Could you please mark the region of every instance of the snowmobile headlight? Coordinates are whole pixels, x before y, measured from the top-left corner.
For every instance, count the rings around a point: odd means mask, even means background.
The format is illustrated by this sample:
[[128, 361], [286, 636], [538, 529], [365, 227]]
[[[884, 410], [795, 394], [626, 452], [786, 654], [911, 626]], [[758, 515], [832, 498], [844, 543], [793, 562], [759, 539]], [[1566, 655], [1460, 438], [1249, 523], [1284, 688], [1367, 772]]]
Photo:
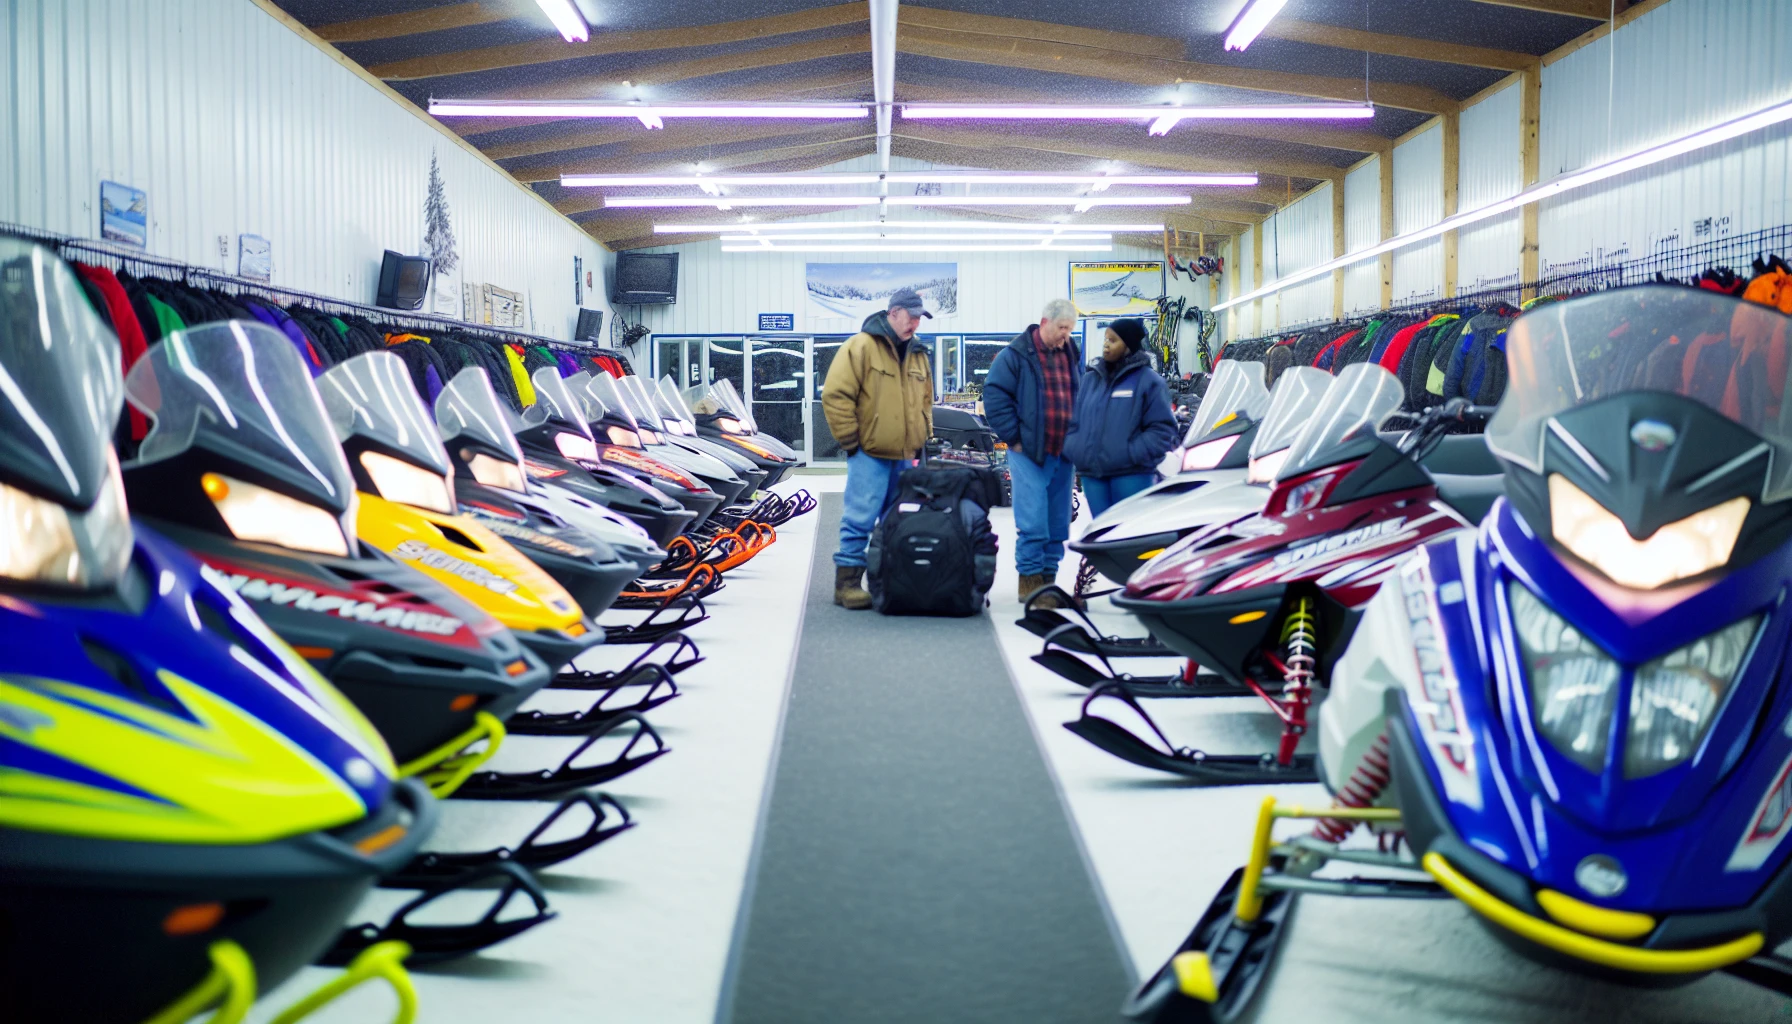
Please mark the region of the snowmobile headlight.
[[656, 445], [664, 443], [664, 441], [660, 434], [656, 431], [642, 427], [637, 431], [642, 442], [646, 444]]
[[741, 420], [726, 416], [718, 418], [717, 423], [723, 431], [734, 434], [751, 433], [751, 429]]
[[1268, 483], [1274, 480], [1285, 463], [1291, 449], [1285, 448], [1250, 460], [1246, 480], [1251, 483]]
[[250, 483], [215, 473], [207, 473], [201, 479], [203, 490], [212, 501], [234, 536], [241, 540], [264, 542], [295, 549], [342, 557], [349, 554], [349, 543], [340, 521], [327, 510]]
[[620, 446], [636, 448], [642, 447], [641, 437], [637, 432], [628, 428], [613, 425], [606, 428], [607, 435], [611, 443]]
[[1714, 569], [1727, 563], [1751, 504], [1747, 497], [1736, 497], [1659, 528], [1649, 537], [1639, 541], [1631, 537], [1621, 520], [1560, 474], [1550, 474], [1548, 484], [1554, 540], [1622, 586], [1647, 590]]
[[1283, 514], [1292, 515], [1318, 506], [1323, 500], [1333, 481], [1333, 476], [1328, 474], [1311, 479], [1292, 488], [1288, 493], [1284, 502]]
[[1762, 619], [1758, 614], [1732, 624], [1643, 665], [1636, 673], [1631, 692], [1623, 774], [1628, 779], [1643, 778], [1663, 772], [1689, 759], [1703, 738], [1745, 661]]
[[380, 496], [386, 500], [421, 508], [441, 514], [453, 514], [455, 510], [453, 495], [446, 477], [397, 458], [370, 451], [361, 453], [360, 459]]
[[1241, 435], [1235, 434], [1230, 436], [1194, 445], [1184, 451], [1181, 464], [1183, 472], [1213, 469], [1223, 460]]
[[522, 467], [515, 463], [481, 453], [473, 455], [469, 463], [469, 468], [477, 482], [486, 486], [518, 493], [527, 493], [527, 487]]
[[569, 459], [591, 461], [598, 461], [600, 457], [594, 439], [568, 430], [555, 434], [555, 444], [561, 455]]
[[1521, 584], [1509, 583], [1510, 612], [1524, 662], [1533, 714], [1537, 727], [1564, 756], [1596, 774], [1602, 771], [1609, 746], [1620, 673], [1619, 664]]
[[57, 503], [36, 497], [16, 488], [0, 483], [0, 575], [16, 580], [38, 582], [59, 581], [72, 572], [79, 558], [67, 509]]

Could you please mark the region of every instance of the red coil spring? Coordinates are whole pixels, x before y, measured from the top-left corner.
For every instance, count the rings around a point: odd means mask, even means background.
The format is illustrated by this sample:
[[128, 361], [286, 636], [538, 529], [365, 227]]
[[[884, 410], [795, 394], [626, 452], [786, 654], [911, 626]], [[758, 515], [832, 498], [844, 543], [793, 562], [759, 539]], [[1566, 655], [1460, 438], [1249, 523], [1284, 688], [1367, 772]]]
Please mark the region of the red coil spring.
[[[1378, 735], [1334, 800], [1334, 807], [1363, 808], [1371, 806], [1391, 781], [1391, 772], [1386, 731]], [[1313, 833], [1314, 837], [1329, 843], [1340, 843], [1353, 832], [1360, 822], [1352, 820], [1328, 818], [1320, 820]]]

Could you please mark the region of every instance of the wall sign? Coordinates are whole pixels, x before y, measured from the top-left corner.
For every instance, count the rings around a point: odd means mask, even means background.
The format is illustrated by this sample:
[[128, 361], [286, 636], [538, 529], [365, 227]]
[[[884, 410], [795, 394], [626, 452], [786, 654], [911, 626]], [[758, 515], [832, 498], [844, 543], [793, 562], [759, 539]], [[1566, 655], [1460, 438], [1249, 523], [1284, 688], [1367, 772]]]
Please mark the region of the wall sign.
[[100, 186], [101, 233], [103, 239], [121, 243], [143, 249], [147, 244], [147, 194], [143, 191], [110, 181], [101, 181]]
[[1156, 312], [1156, 298], [1165, 294], [1164, 265], [1161, 261], [1130, 263], [1073, 263], [1069, 265], [1071, 299], [1082, 316], [1130, 316]]
[[793, 313], [758, 313], [758, 331], [763, 332], [790, 333], [795, 331], [795, 319]]
[[266, 238], [251, 234], [240, 234], [239, 239], [239, 257], [238, 276], [264, 282], [271, 282], [271, 243]]

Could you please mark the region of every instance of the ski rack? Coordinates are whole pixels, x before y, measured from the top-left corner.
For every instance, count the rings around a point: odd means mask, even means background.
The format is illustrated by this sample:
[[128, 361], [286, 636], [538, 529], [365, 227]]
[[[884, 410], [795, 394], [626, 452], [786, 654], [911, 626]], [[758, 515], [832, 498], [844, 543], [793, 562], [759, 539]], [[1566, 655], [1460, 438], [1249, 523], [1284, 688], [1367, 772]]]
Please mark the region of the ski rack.
[[[508, 732], [515, 735], [558, 736], [572, 736], [583, 735], [628, 713], [643, 713], [666, 703], [680, 695], [675, 681], [663, 672], [656, 676], [649, 674], [645, 678], [608, 688], [584, 711], [567, 712], [521, 711], [512, 714], [505, 724]], [[644, 688], [644, 692], [633, 702], [606, 706], [611, 699], [626, 690]]]
[[[549, 688], [576, 690], [598, 690], [643, 684], [643, 676], [656, 675], [670, 678], [702, 662], [704, 658], [694, 641], [682, 633], [672, 633], [651, 642], [627, 665], [620, 669], [597, 671], [566, 669], [557, 674], [549, 684]], [[656, 662], [649, 659], [669, 646], [672, 653], [663, 661]]]
[[[709, 615], [701, 600], [694, 598], [686, 605], [675, 601], [662, 604], [641, 621], [630, 625], [604, 626], [606, 643], [616, 645], [643, 643], [652, 643], [682, 632], [686, 628], [706, 621]], [[682, 608], [678, 618], [670, 620], [660, 620], [661, 614], [676, 606]]]
[[[1028, 597], [1022, 618], [1016, 621], [1018, 625], [1043, 638], [1060, 634], [1057, 643], [1063, 649], [1108, 657], [1181, 657], [1178, 653], [1151, 637], [1133, 638], [1103, 634], [1074, 597], [1055, 584], [1047, 584]], [[1075, 621], [1057, 608], [1038, 607], [1038, 602], [1047, 597], [1052, 597], [1077, 617]], [[1069, 626], [1071, 631], [1061, 631], [1064, 626]]]
[[1233, 683], [1217, 676], [1199, 676], [1194, 661], [1188, 661], [1183, 670], [1159, 677], [1136, 677], [1128, 673], [1117, 672], [1109, 659], [1098, 650], [1081, 652], [1100, 661], [1100, 668], [1091, 665], [1060, 640], [1065, 637], [1077, 638], [1087, 636], [1077, 624], [1068, 622], [1046, 635], [1041, 653], [1031, 656], [1031, 660], [1070, 682], [1090, 690], [1108, 683], [1120, 685], [1137, 698], [1189, 698], [1255, 696], [1256, 692], [1245, 685]]
[[[568, 755], [557, 768], [535, 772], [504, 773], [488, 771], [472, 773], [454, 794], [457, 798], [480, 800], [535, 800], [558, 799], [577, 790], [609, 782], [651, 762], [671, 750], [653, 727], [637, 712], [623, 712], [593, 732]], [[608, 763], [574, 768], [573, 762], [601, 739], [632, 723], [638, 728], [619, 755]], [[650, 739], [653, 748], [644, 753], [636, 753], [637, 746]]]
[[[515, 847], [500, 847], [478, 852], [424, 851], [393, 874], [381, 878], [378, 884], [384, 888], [424, 889], [456, 880], [471, 871], [502, 863], [514, 863], [534, 871], [567, 861], [634, 827], [635, 822], [621, 803], [602, 792], [582, 791], [563, 800]], [[572, 808], [589, 807], [594, 816], [592, 825], [582, 834], [568, 839], [545, 842], [537, 841]], [[620, 821], [612, 824], [612, 816]]]
[[[519, 864], [504, 862], [467, 870], [448, 882], [431, 885], [418, 896], [398, 909], [382, 926], [369, 923], [348, 926], [316, 961], [319, 966], [346, 966], [367, 949], [383, 942], [399, 941], [411, 948], [410, 964], [437, 963], [464, 957], [509, 939], [558, 916], [550, 909], [545, 892], [530, 872]], [[497, 897], [477, 922], [455, 925], [420, 925], [409, 922], [410, 915], [450, 893], [495, 884], [499, 885]], [[520, 892], [534, 904], [534, 914], [502, 921], [497, 918]]]
[[[1319, 781], [1314, 755], [1291, 754], [1286, 763], [1279, 761], [1276, 754], [1246, 755], [1216, 755], [1193, 749], [1174, 746], [1124, 683], [1117, 681], [1097, 685], [1082, 703], [1080, 718], [1064, 725], [1069, 731], [1099, 748], [1130, 763], [1194, 780], [1199, 786], [1304, 783]], [[1109, 719], [1089, 713], [1091, 704], [1104, 697], [1122, 700], [1148, 725], [1158, 742], [1156, 746]]]

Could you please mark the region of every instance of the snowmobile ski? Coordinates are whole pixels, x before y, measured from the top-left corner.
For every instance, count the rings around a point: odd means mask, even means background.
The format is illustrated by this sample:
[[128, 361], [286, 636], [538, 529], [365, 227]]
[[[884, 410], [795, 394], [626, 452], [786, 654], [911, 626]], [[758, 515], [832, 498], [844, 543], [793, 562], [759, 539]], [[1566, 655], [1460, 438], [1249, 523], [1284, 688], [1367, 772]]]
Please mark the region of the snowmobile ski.
[[[1054, 584], [1049, 584], [1030, 595], [1026, 603], [1023, 616], [1016, 624], [1043, 638], [1053, 635], [1068, 624], [1075, 633], [1067, 631], [1059, 638], [1059, 646], [1081, 653], [1098, 654], [1103, 657], [1179, 657], [1178, 653], [1165, 646], [1152, 637], [1120, 637], [1103, 633], [1073, 596]], [[1064, 610], [1037, 606], [1046, 597], [1054, 597]], [[1065, 614], [1065, 610], [1075, 614], [1075, 619]]]
[[[1069, 731], [1104, 751], [1136, 765], [1188, 778], [1201, 785], [1242, 785], [1316, 782], [1318, 778], [1314, 755], [1291, 755], [1284, 764], [1272, 752], [1259, 755], [1216, 755], [1193, 749], [1174, 746], [1140, 705], [1137, 698], [1122, 683], [1112, 682], [1096, 687], [1084, 701], [1080, 718], [1064, 725]], [[1124, 701], [1150, 728], [1161, 745], [1155, 746], [1109, 719], [1090, 713], [1090, 705], [1105, 697]]]
[[[673, 633], [649, 643], [627, 666], [619, 669], [598, 671], [568, 669], [558, 674], [550, 684], [550, 688], [595, 690], [640, 684], [639, 679], [656, 671], [670, 678], [702, 662], [704, 658], [694, 641], [682, 633]], [[652, 660], [668, 648], [670, 652], [662, 661]]]
[[[656, 731], [639, 713], [624, 712], [584, 740], [555, 769], [532, 772], [505, 772], [485, 771], [472, 774], [454, 794], [457, 798], [485, 800], [542, 800], [559, 798], [577, 790], [609, 782], [647, 764], [671, 750]], [[572, 763], [601, 739], [631, 724], [637, 728], [620, 753], [609, 762], [575, 768]], [[649, 749], [637, 753], [639, 747], [650, 741]]]
[[[378, 884], [386, 888], [423, 889], [458, 879], [469, 871], [503, 863], [514, 863], [535, 871], [570, 860], [630, 829], [636, 824], [621, 803], [601, 792], [583, 791], [566, 798], [514, 847], [501, 847], [475, 852], [426, 851], [419, 854], [398, 871], [381, 879]], [[539, 841], [542, 836], [571, 810], [580, 806], [589, 808], [593, 815], [592, 823], [582, 834], [562, 840]]]
[[[505, 941], [558, 916], [549, 907], [545, 892], [527, 869], [516, 863], [497, 863], [463, 873], [447, 883], [432, 885], [416, 898], [399, 908], [383, 926], [366, 923], [345, 928], [332, 947], [315, 961], [321, 966], [345, 966], [370, 946], [389, 941], [404, 941], [413, 951], [407, 959], [411, 965], [438, 963], [461, 958]], [[413, 924], [407, 918], [448, 893], [489, 885], [498, 882], [497, 896], [484, 915], [476, 922], [455, 925]], [[499, 921], [498, 917], [520, 892], [533, 904], [534, 912], [526, 916]]]

